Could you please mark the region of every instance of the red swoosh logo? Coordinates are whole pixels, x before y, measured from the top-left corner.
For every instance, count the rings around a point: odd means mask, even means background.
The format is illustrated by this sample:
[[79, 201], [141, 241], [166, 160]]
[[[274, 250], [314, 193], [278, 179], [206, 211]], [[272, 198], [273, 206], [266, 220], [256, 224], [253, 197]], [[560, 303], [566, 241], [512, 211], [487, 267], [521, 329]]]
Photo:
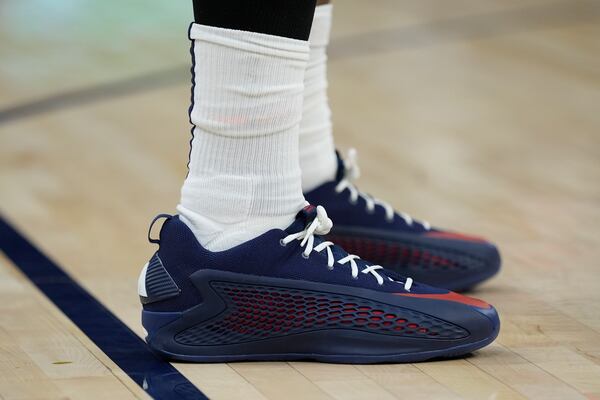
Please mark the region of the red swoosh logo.
[[459, 233], [451, 232], [442, 232], [432, 231], [425, 233], [425, 236], [435, 238], [448, 239], [461, 240], [473, 242], [477, 242], [484, 243], [488, 241], [483, 238]]
[[464, 296], [454, 292], [451, 292], [443, 294], [423, 294], [401, 293], [395, 293], [396, 295], [408, 297], [420, 298], [424, 298], [437, 300], [450, 301], [468, 305], [473, 306], [478, 308], [487, 309], [491, 308], [491, 305], [481, 300], [472, 297]]

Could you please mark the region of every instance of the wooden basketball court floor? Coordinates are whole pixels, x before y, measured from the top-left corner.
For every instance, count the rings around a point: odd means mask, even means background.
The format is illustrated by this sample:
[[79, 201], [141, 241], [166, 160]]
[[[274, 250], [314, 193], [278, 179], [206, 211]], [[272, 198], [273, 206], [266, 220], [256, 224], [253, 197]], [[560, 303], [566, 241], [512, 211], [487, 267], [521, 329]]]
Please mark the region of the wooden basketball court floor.
[[[209, 398], [234, 399], [458, 399], [600, 399], [600, 2], [589, 0], [452, 1], [432, 0], [343, 0], [336, 3], [330, 66], [330, 95], [333, 106], [336, 139], [341, 148], [357, 147], [363, 171], [359, 186], [405, 211], [444, 227], [485, 235], [500, 244], [504, 261], [502, 274], [471, 293], [496, 305], [502, 317], [502, 330], [496, 343], [465, 359], [400, 365], [333, 365], [303, 362], [208, 364], [173, 364], [176, 369]], [[6, 1], [0, 10], [0, 214], [131, 329], [142, 337], [136, 282], [140, 269], [154, 249], [145, 239], [149, 219], [159, 212], [173, 212], [186, 171], [188, 148], [189, 57], [186, 30], [192, 14], [189, 2], [139, 1], [134, 2]], [[9, 257], [0, 253], [0, 399], [145, 398], [149, 395], [34, 286]]]

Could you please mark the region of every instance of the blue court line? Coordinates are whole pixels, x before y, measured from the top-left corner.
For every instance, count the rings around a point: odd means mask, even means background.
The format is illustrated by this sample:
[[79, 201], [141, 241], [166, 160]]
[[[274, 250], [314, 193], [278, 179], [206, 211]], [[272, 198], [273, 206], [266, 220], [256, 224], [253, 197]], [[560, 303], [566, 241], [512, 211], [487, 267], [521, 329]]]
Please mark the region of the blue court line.
[[80, 329], [134, 381], [155, 399], [208, 399], [205, 395], [171, 365], [153, 354], [142, 340], [128, 327], [56, 264], [46, 256], [5, 220], [0, 215], [0, 248], [13, 263]]

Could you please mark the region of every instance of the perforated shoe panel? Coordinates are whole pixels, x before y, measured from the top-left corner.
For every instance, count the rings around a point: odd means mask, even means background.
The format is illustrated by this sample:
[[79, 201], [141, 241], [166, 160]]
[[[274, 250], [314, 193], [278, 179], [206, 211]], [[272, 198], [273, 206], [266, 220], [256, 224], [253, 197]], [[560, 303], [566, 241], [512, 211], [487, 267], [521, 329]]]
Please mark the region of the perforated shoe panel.
[[328, 329], [352, 329], [387, 335], [429, 339], [460, 339], [469, 335], [468, 331], [458, 326], [426, 314], [353, 296], [305, 290], [224, 282], [212, 282], [211, 287], [216, 291], [226, 304], [226, 310], [216, 317], [186, 329], [175, 335], [175, 341], [181, 344], [202, 346], [235, 344], [278, 337], [288, 335]]

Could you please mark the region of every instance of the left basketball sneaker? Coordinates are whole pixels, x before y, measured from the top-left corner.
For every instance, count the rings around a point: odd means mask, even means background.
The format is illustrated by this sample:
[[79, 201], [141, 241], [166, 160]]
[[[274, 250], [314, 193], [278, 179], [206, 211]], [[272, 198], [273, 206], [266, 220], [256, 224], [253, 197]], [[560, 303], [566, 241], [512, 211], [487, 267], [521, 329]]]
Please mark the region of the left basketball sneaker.
[[498, 335], [500, 322], [496, 309], [483, 301], [419, 283], [366, 261], [321, 238], [333, 225], [323, 208], [309, 205], [299, 212], [294, 222], [286, 230], [274, 229], [228, 250], [213, 252], [202, 246], [180, 216], [166, 216], [158, 238], [149, 240], [160, 245], [142, 271], [138, 283], [138, 292], [143, 305], [142, 323], [147, 332], [146, 340], [151, 349], [168, 359], [197, 362], [223, 362], [249, 360], [311, 360], [342, 363], [413, 362], [440, 357], [455, 357], [475, 351], [491, 343]]
[[431, 285], [455, 291], [467, 290], [495, 275], [499, 270], [501, 261], [499, 252], [496, 246], [488, 241], [478, 237], [432, 228], [428, 222], [415, 220], [405, 213], [395, 212], [390, 205], [358, 190], [353, 182], [359, 175], [355, 149], [350, 149], [347, 159], [342, 159], [338, 152], [338, 171], [334, 181], [327, 182], [305, 194], [306, 200], [313, 204], [319, 204], [325, 207], [335, 225], [326, 239], [339, 245], [349, 252], [369, 261]]

